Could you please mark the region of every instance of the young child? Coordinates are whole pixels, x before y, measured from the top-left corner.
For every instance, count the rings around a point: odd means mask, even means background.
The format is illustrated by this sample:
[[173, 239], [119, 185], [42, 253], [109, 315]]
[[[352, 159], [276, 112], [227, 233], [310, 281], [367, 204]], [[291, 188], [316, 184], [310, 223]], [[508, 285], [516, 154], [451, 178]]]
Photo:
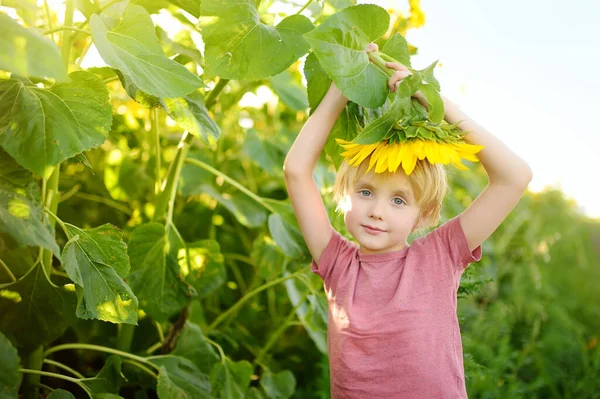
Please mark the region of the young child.
[[[469, 264], [480, 260], [482, 243], [492, 234], [518, 202], [531, 180], [532, 172], [527, 164], [497, 138], [484, 129], [443, 96], [446, 121], [451, 124], [463, 121], [457, 126], [466, 133], [464, 142], [485, 146], [478, 156], [489, 177], [489, 183], [468, 208], [424, 237], [417, 239], [409, 246], [405, 240], [414, 229], [437, 225], [442, 201], [446, 188], [446, 179], [443, 165], [431, 165], [427, 159], [418, 161], [414, 171], [408, 177], [401, 167], [394, 173], [366, 173], [368, 158], [357, 167], [342, 164], [336, 179], [336, 198], [344, 212], [345, 225], [358, 244], [351, 243], [332, 228], [313, 176], [313, 170], [334, 124], [348, 100], [333, 84], [300, 131], [285, 160], [284, 171], [287, 188], [302, 234], [313, 258], [312, 271], [322, 277], [329, 305], [328, 346], [331, 377], [331, 395], [333, 399], [396, 398], [408, 399], [449, 398], [466, 398], [461, 337], [457, 316], [457, 291], [462, 273]], [[407, 68], [398, 63], [386, 63], [388, 67], [397, 70], [388, 82], [391, 91], [395, 91], [399, 82], [410, 74]], [[427, 108], [425, 98], [418, 92], [414, 96]], [[377, 46], [372, 43], [365, 51], [377, 51]]]

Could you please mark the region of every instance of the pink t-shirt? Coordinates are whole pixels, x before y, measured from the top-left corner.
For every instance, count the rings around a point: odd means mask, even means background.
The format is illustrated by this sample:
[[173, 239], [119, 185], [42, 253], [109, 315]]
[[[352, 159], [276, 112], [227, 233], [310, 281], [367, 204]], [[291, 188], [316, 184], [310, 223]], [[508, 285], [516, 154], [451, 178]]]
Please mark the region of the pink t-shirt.
[[399, 398], [404, 399], [467, 398], [465, 385], [461, 336], [457, 316], [457, 292], [461, 275], [468, 264], [481, 260], [481, 246], [471, 252], [457, 216], [425, 236], [415, 240], [410, 246], [398, 251], [381, 254], [360, 254], [357, 245], [344, 238], [335, 230], [321, 257], [320, 264], [312, 263], [312, 270], [323, 279], [329, 306], [328, 329], [328, 345], [332, 399]]

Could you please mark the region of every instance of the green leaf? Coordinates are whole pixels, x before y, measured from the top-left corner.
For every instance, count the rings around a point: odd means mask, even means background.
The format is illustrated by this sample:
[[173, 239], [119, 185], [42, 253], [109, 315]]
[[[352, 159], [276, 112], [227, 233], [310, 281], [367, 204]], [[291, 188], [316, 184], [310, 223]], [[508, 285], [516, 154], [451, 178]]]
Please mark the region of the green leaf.
[[219, 361], [219, 357], [214, 348], [207, 340], [201, 329], [197, 324], [187, 321], [178, 339], [176, 347], [171, 354], [183, 357], [194, 363], [202, 373], [209, 374], [213, 366]]
[[442, 122], [444, 118], [444, 106], [443, 101], [440, 94], [433, 85], [426, 83], [422, 83], [419, 88], [419, 89], [427, 101], [429, 105], [428, 117], [431, 122], [437, 124]]
[[307, 96], [311, 111], [313, 113], [315, 109], [321, 101], [327, 92], [331, 84], [331, 80], [323, 68], [314, 52], [311, 52], [306, 59], [304, 69], [304, 74], [307, 81]]
[[0, 332], [0, 359], [3, 359], [0, 363], [0, 398], [5, 399], [17, 399], [21, 380], [21, 376], [19, 372], [20, 364], [20, 359], [17, 351], [7, 337]]
[[14, 20], [6, 15], [0, 14], [0, 55], [0, 68], [8, 71], [16, 75], [31, 77], [49, 77], [58, 80], [64, 80], [68, 77], [62, 62], [58, 48], [53, 41], [30, 29], [23, 27]]
[[213, 240], [202, 240], [188, 244], [190, 264], [188, 265], [184, 257], [183, 263], [187, 268], [188, 274], [186, 276], [186, 281], [195, 288], [200, 299], [209, 295], [223, 285], [227, 277], [227, 274], [225, 269], [223, 256], [220, 251], [220, 247], [218, 242]]
[[30, 350], [36, 347], [50, 342], [60, 336], [68, 326], [70, 322], [70, 315], [74, 314], [75, 306], [74, 295], [61, 287], [57, 287], [50, 282], [41, 265], [34, 267], [24, 276], [19, 281], [0, 287], [0, 330], [9, 336], [15, 342], [26, 350]]
[[53, 391], [48, 395], [47, 399], [75, 399], [75, 396], [71, 393], [65, 390], [61, 389], [57, 389]]
[[327, 140], [325, 147], [325, 151], [330, 157], [337, 169], [339, 168], [343, 160], [342, 154], [343, 148], [334, 140], [337, 138], [348, 141], [352, 141], [358, 134], [360, 127], [358, 122], [359, 108], [361, 108], [357, 103], [349, 102], [341, 113], [333, 127]]
[[266, 398], [264, 394], [260, 390], [255, 387], [251, 387], [247, 392], [245, 398], [246, 399], [264, 399]]
[[288, 257], [295, 258], [299, 258], [305, 256], [307, 251], [302, 234], [296, 227], [284, 220], [283, 216], [277, 213], [272, 213], [268, 219], [268, 224], [270, 233], [277, 244]]
[[80, 379], [79, 381], [89, 388], [92, 392], [95, 399], [98, 394], [107, 393], [116, 394], [119, 392], [120, 386], [126, 379], [121, 370], [121, 358], [116, 355], [110, 355], [107, 359], [103, 367], [95, 377], [91, 378]]
[[438, 92], [441, 91], [440, 85], [438, 81], [434, 76], [434, 69], [439, 61], [436, 60], [426, 68], [418, 72], [422, 73], [421, 74], [423, 79], [424, 80], [435, 88]]
[[201, 137], [207, 142], [209, 142], [209, 138], [217, 140], [220, 134], [220, 128], [212, 118], [207, 108], [205, 107], [204, 98], [199, 92], [195, 91], [181, 98], [160, 98], [149, 94], [139, 89], [130, 77], [117, 70], [116, 71], [123, 86], [127, 92], [133, 99], [147, 108], [162, 107], [168, 114], [178, 125], [196, 136]]
[[29, 246], [40, 246], [50, 250], [60, 259], [60, 250], [55, 240], [53, 232], [47, 223], [47, 219], [42, 209], [39, 186], [34, 180], [31, 173], [18, 165], [18, 164], [0, 148], [0, 231], [8, 234], [17, 242], [20, 247]]
[[124, 323], [137, 325], [138, 300], [130, 288], [123, 279], [128, 275], [130, 267], [126, 244], [122, 241], [122, 232], [117, 228], [109, 224], [105, 224], [96, 228], [84, 230], [69, 224], [65, 224], [71, 237], [63, 249], [64, 267], [67, 273], [77, 286], [78, 307], [76, 315], [83, 319], [97, 319], [117, 323]]
[[13, 79], [0, 81], [0, 145], [21, 165], [43, 176], [49, 175], [53, 166], [82, 152], [102, 144], [108, 136], [112, 121], [112, 110], [107, 89], [102, 80], [90, 73], [82, 71], [70, 73], [71, 81], [57, 84], [49, 89], [41, 89], [26, 80], [17, 80]]
[[[306, 331], [313, 341], [320, 352], [325, 355], [328, 353], [327, 344], [327, 332], [319, 326], [315, 325], [310, 318], [310, 314], [311, 310], [308, 304], [300, 302], [304, 297], [307, 290], [306, 284], [299, 282], [295, 279], [287, 279], [284, 283], [291, 303], [294, 307], [299, 318], [303, 324]], [[313, 310], [313, 314], [318, 313]], [[311, 280], [308, 276], [307, 281]], [[311, 273], [307, 272], [307, 276]]]
[[388, 77], [370, 61], [365, 50], [367, 45], [385, 34], [389, 25], [389, 14], [383, 8], [373, 5], [359, 5], [347, 8], [329, 17], [314, 30], [304, 35], [309, 42], [320, 63], [329, 76], [348, 99], [364, 107], [373, 108], [380, 106], [384, 103], [389, 91], [387, 84]]
[[213, 385], [212, 394], [218, 397], [230, 399], [244, 399], [246, 391], [250, 383], [253, 372], [253, 367], [248, 361], [244, 360], [237, 362], [233, 362], [230, 358], [225, 358], [223, 362], [216, 363], [212, 370], [210, 378]]
[[235, 216], [238, 221], [243, 225], [250, 228], [263, 226], [267, 218], [267, 212], [263, 206], [259, 204], [253, 199], [242, 193], [236, 193], [233, 195], [226, 193], [221, 194], [214, 186], [204, 185], [197, 190], [196, 190], [207, 194], [214, 198]]
[[269, 78], [271, 83], [271, 85], [275, 92], [286, 105], [295, 110], [304, 111], [309, 107], [307, 96], [304, 87], [294, 79], [291, 73], [287, 71], [283, 71], [283, 72]]
[[194, 293], [183, 280], [176, 259], [172, 256], [167, 256], [167, 238], [164, 226], [158, 223], [151, 223], [138, 226], [132, 233], [128, 245], [131, 267], [129, 283], [140, 302], [140, 306], [157, 321], [165, 321], [168, 317], [181, 310], [189, 301]]
[[220, 128], [210, 115], [208, 110], [205, 105], [204, 98], [199, 92], [195, 91], [182, 98], [170, 98], [161, 99], [161, 104], [170, 117], [181, 127], [198, 137], [202, 137], [207, 142], [209, 142], [209, 138], [217, 140], [220, 134]]
[[283, 164], [285, 159], [286, 153], [283, 151], [270, 140], [262, 139], [258, 137], [256, 130], [250, 129], [248, 132], [244, 141], [243, 148], [244, 153], [247, 154], [248, 158], [257, 163], [264, 170], [275, 176], [283, 176]]
[[271, 373], [267, 368], [264, 372], [260, 380], [260, 383], [269, 398], [276, 399], [287, 399], [291, 397], [295, 391], [296, 387], [296, 380], [294, 375], [291, 371], [287, 370], [282, 371], [275, 374]]
[[190, 361], [182, 357], [170, 355], [158, 356], [149, 357], [146, 359], [160, 368], [157, 391], [159, 399], [194, 399], [213, 398], [210, 393], [211, 391], [211, 385], [208, 376], [202, 372]]
[[283, 272], [286, 259], [284, 254], [270, 236], [260, 236], [254, 241], [251, 256], [255, 264], [259, 274], [263, 279], [268, 280], [280, 276]]
[[385, 44], [380, 51], [391, 57], [405, 66], [411, 68], [410, 53], [409, 47], [405, 37], [398, 33], [395, 33]]
[[301, 35], [313, 29], [313, 25], [308, 18], [301, 15], [295, 15], [285, 18], [275, 27], [266, 25], [261, 22], [259, 13], [256, 8], [254, 0], [203, 0], [200, 5], [202, 17], [218, 17], [216, 18], [200, 18], [204, 42], [206, 46], [205, 55], [206, 62], [205, 75], [209, 77], [218, 76], [228, 79], [257, 80], [277, 74], [283, 71], [308, 51], [309, 45]]
[[201, 13], [200, 8], [201, 1], [199, 0], [169, 0], [169, 2], [181, 8], [197, 18], [200, 17]]
[[147, 11], [143, 7], [129, 4], [125, 9], [119, 21], [109, 28], [97, 14], [91, 15], [90, 24], [94, 43], [105, 62], [129, 77], [141, 90], [154, 96], [168, 98], [181, 97], [195, 90], [203, 85], [202, 81], [183, 66], [165, 56], [154, 32], [154, 26]]

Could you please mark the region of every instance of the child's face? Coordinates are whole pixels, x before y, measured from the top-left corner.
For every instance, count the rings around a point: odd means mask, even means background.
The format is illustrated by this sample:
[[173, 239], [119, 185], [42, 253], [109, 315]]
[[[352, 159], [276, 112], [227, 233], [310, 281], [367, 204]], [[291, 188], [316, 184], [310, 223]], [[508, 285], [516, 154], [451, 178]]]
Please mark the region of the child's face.
[[409, 181], [403, 172], [398, 172], [387, 179], [374, 179], [374, 171], [370, 171], [368, 174], [360, 176], [351, 188], [348, 200], [348, 208], [344, 215], [344, 220], [349, 233], [359, 242], [361, 253], [384, 253], [403, 249], [406, 245], [406, 239], [416, 225], [420, 210], [415, 200]]

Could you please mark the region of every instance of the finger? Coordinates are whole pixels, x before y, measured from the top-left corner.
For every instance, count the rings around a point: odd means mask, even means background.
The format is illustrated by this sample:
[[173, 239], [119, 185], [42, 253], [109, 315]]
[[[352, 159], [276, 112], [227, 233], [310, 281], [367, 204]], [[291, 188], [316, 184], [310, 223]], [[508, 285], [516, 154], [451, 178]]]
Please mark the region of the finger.
[[408, 68], [402, 64], [397, 62], [386, 62], [386, 66], [389, 68], [394, 69], [398, 71], [402, 70], [407, 71], [408, 71]]
[[388, 86], [391, 92], [395, 91], [395, 89], [398, 83], [405, 78], [411, 75], [412, 74], [408, 71], [397, 71], [389, 78], [388, 82]]

